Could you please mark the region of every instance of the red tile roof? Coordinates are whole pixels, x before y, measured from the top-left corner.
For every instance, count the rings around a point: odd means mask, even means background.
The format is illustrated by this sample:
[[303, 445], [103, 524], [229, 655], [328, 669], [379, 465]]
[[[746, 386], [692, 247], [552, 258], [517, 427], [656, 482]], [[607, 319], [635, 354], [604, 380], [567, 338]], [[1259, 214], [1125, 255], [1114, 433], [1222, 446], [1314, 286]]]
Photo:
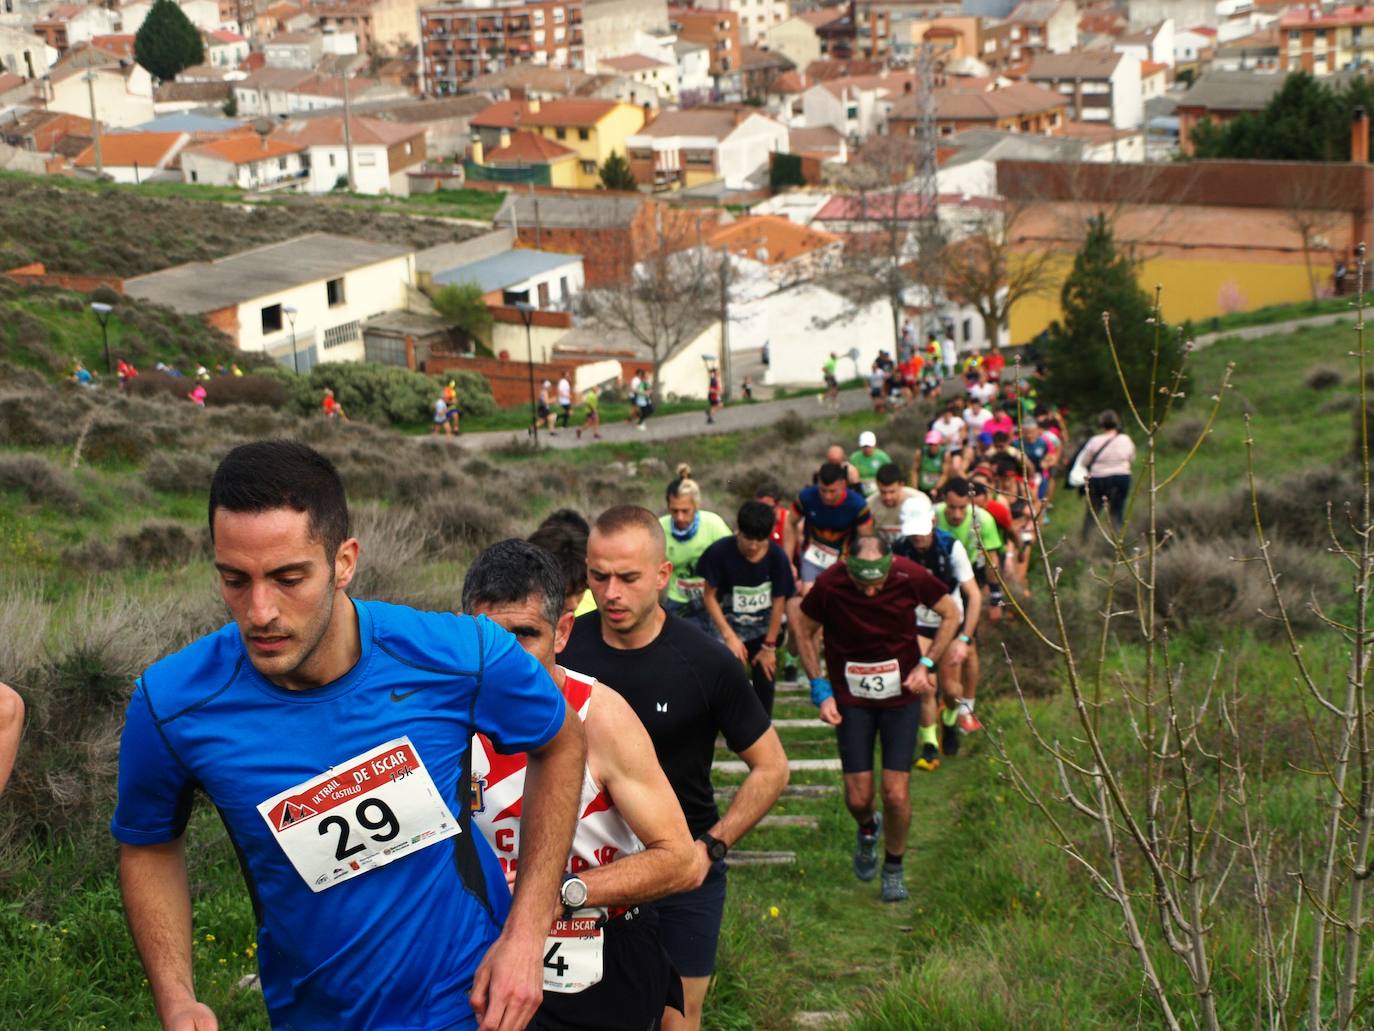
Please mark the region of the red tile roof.
[[124, 59], [129, 59], [133, 58], [135, 36], [131, 34], [94, 35], [90, 41], [91, 46], [111, 55]]
[[[131, 167], [135, 165], [145, 169], [153, 169], [163, 166], [178, 146], [187, 140], [186, 134], [176, 132], [103, 133], [101, 140], [101, 156], [103, 165], [107, 167]], [[74, 163], [77, 167], [91, 167], [95, 166], [94, 145], [81, 152]]]
[[578, 127], [592, 127], [620, 105], [617, 101], [580, 98], [567, 98], [536, 102], [538, 110], [531, 110], [531, 102], [522, 100], [508, 100], [495, 103], [470, 121], [471, 126], [485, 128], [516, 128], [522, 125]]
[[212, 157], [238, 165], [302, 152], [305, 148], [300, 145], [269, 137], [264, 142], [256, 133], [252, 136], [236, 135], [220, 140], [195, 145], [184, 149], [183, 154]]
[[642, 54], [629, 54], [614, 57], [598, 58], [598, 66], [606, 66], [621, 72], [627, 72], [644, 71], [661, 67], [669, 67], [666, 63]]
[[508, 144], [494, 149], [485, 155], [485, 164], [505, 164], [510, 163], [533, 164], [545, 164], [574, 155], [575, 151], [555, 141], [529, 131], [517, 131], [510, 134]]
[[209, 32], [208, 35], [212, 42], [220, 44], [229, 44], [242, 42], [246, 42], [245, 37], [235, 32], [220, 29]]
[[[343, 116], [320, 116], [292, 120], [278, 127], [272, 138], [305, 146], [344, 146]], [[424, 136], [424, 128], [411, 125], [404, 125], [353, 114], [350, 118], [350, 134], [353, 145], [376, 145], [387, 146]]]
[[800, 225], [783, 216], [776, 215], [743, 216], [732, 224], [719, 227], [707, 235], [707, 242], [712, 248], [726, 247], [734, 254], [771, 265], [781, 263], [839, 242], [841, 238], [834, 234]]

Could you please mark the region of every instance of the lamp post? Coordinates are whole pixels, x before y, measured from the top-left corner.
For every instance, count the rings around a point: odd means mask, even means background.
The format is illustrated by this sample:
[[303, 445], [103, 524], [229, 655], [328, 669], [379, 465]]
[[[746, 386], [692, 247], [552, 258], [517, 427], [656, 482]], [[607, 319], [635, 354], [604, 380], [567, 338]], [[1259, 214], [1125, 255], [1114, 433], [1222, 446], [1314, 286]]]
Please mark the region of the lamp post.
[[295, 324], [295, 320], [298, 310], [293, 306], [282, 306], [282, 311], [288, 319], [290, 325], [291, 345], [294, 371], [298, 374], [300, 373], [298, 355], [296, 344]]
[[111, 305], [101, 302], [92, 302], [90, 306], [100, 323], [102, 330], [102, 336], [105, 358], [106, 371], [108, 376], [113, 372], [108, 340], [108, 321], [113, 309]]
[[515, 306], [521, 317], [526, 330], [527, 348], [527, 367], [531, 409], [532, 429], [534, 446], [538, 448], [539, 436], [538, 413], [537, 407], [534, 380], [532, 343], [531, 334], [531, 326], [535, 307], [527, 302], [517, 302]]

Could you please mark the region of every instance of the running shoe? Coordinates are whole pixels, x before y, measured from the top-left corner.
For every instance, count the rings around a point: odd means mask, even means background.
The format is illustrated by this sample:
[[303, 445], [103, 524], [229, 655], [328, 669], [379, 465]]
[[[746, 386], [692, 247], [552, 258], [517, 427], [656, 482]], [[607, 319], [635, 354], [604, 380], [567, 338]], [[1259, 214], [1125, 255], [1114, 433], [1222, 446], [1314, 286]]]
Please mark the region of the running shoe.
[[965, 734], [978, 732], [984, 729], [981, 723], [973, 712], [965, 707], [961, 707], [957, 723], [959, 730]]
[[922, 753], [915, 763], [915, 768], [927, 772], [932, 772], [938, 769], [940, 765], [939, 752], [934, 744], [924, 744], [922, 748]]
[[948, 758], [958, 755], [960, 744], [960, 732], [957, 722], [952, 725], [945, 724], [941, 720], [941, 753]]
[[884, 864], [881, 876], [881, 898], [883, 902], [898, 902], [909, 899], [909, 894], [904, 884], [903, 872], [900, 867], [893, 869]]
[[857, 842], [853, 858], [853, 866], [857, 879], [866, 882], [872, 880], [877, 872], [879, 864], [878, 845], [882, 829], [882, 813], [874, 813], [875, 829], [873, 835], [865, 835], [860, 828], [857, 837]]

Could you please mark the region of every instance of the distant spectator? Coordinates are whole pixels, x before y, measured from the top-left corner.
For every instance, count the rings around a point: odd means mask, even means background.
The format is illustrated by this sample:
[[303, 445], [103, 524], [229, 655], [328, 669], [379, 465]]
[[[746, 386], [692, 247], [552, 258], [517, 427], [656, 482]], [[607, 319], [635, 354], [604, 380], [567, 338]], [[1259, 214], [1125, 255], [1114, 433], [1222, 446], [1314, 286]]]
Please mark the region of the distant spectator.
[[347, 417], [341, 405], [337, 402], [332, 388], [325, 388], [322, 404], [323, 414], [328, 419], [339, 419], [347, 421]]
[[448, 419], [453, 432], [457, 433], [461, 432], [460, 425], [459, 399], [455, 380], [450, 379], [444, 388], [443, 395], [447, 408]]
[[235, 377], [242, 377], [244, 374], [242, 369], [238, 366], [236, 362], [230, 364], [230, 372]]
[[445, 435], [451, 435], [452, 430], [448, 420], [446, 403], [441, 395], [436, 398], [433, 406], [432, 429], [432, 435], [438, 435], [442, 430]]
[[573, 403], [573, 396], [572, 385], [565, 370], [560, 376], [556, 389], [557, 402], [560, 410], [557, 416], [557, 423], [566, 429], [570, 425]]
[[116, 372], [121, 389], [127, 388], [131, 380], [138, 376], [138, 371], [132, 364], [121, 358], [117, 361]]
[[4, 683], [0, 683], [0, 793], [3, 793], [14, 765], [23, 728], [24, 706], [19, 694]]
[[1135, 459], [1135, 446], [1130, 437], [1120, 431], [1120, 419], [1115, 411], [1108, 410], [1101, 413], [1098, 422], [1101, 432], [1091, 437], [1084, 446], [1080, 459], [1086, 474], [1089, 509], [1085, 514], [1082, 535], [1087, 536], [1094, 524], [1094, 512], [1101, 513], [1104, 508], [1111, 525], [1118, 530], [1122, 527], [1132, 479], [1132, 465]]
[[206, 404], [207, 392], [206, 388], [203, 382], [197, 380], [193, 388], [186, 396], [198, 407], [204, 408]]
[[753, 401], [753, 386], [751, 376], [745, 375], [742, 380], [741, 385], [741, 391], [745, 401]]
[[90, 388], [94, 386], [94, 379], [92, 373], [86, 368], [82, 362], [77, 361], [70, 379], [80, 386]]

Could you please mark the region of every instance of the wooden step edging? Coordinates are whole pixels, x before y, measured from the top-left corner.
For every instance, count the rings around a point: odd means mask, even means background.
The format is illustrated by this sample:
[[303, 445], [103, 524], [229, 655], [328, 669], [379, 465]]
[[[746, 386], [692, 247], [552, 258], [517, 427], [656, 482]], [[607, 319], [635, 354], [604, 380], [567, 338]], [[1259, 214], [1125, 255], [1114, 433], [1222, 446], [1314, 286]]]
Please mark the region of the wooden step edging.
[[[836, 758], [825, 759], [788, 759], [789, 770], [793, 772], [837, 772], [841, 770], [840, 760]], [[750, 767], [742, 760], [718, 760], [712, 763], [712, 772], [728, 774], [747, 774]]]
[[[781, 798], [808, 799], [814, 799], [828, 797], [835, 795], [839, 789], [835, 785], [825, 784], [810, 785], [806, 784], [790, 784], [782, 790]], [[738, 792], [738, 787], [733, 785], [714, 788], [714, 793], [717, 798], [722, 799], [732, 798]]]
[[796, 863], [796, 853], [789, 851], [732, 851], [727, 854], [725, 861], [728, 867], [785, 865], [791, 865]]

